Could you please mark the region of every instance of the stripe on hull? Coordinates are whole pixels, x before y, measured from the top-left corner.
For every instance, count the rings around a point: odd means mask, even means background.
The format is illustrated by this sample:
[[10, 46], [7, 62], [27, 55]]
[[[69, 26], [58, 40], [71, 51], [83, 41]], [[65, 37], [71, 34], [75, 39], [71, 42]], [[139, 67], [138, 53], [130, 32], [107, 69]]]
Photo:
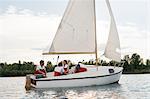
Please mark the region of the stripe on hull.
[[113, 74], [107, 75], [98, 76], [88, 77], [74, 78], [62, 79], [41, 79], [43, 80], [37, 79], [33, 79], [36, 81], [52, 81], [65, 80], [72, 80], [81, 79], [94, 78], [104, 77], [109, 76], [115, 75], [121, 73], [122, 71], [118, 72]]

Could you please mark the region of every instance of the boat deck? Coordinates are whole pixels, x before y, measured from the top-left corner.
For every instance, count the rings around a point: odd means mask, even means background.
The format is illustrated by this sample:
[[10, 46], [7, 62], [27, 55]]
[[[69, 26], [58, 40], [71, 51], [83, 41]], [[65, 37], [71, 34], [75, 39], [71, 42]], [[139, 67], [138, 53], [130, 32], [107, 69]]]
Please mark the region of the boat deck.
[[[87, 67], [87, 71], [85, 72], [75, 73], [71, 74], [73, 73], [70, 74], [58, 76], [54, 76], [54, 72], [48, 72], [47, 74], [47, 78], [42, 78], [38, 79], [38, 80], [53, 79], [64, 79], [69, 78], [67, 79], [72, 78], [78, 78], [89, 77], [102, 76], [106, 75], [110, 75], [110, 72], [109, 74], [108, 69], [112, 69], [115, 68], [114, 74], [115, 73], [116, 73], [122, 70], [119, 70], [123, 68], [113, 67], [112, 65], [111, 67], [109, 66], [110, 67], [106, 66], [101, 66], [97, 67], [93, 65], [87, 65], [89, 66], [85, 66]], [[36, 79], [37, 80], [35, 77], [33, 74], [31, 77], [32, 79]]]

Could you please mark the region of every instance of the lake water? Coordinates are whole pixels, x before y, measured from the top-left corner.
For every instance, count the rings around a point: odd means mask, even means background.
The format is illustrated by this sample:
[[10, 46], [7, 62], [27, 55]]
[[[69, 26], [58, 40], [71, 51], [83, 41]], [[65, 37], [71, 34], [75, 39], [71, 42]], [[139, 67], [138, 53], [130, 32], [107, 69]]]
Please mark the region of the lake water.
[[150, 74], [138, 74], [134, 75], [122, 75], [121, 80], [120, 78], [119, 84], [115, 84], [100, 86], [83, 87], [77, 88], [67, 88], [49, 89], [36, 89], [28, 91], [27, 92], [24, 88], [25, 82], [25, 77], [0, 77], [0, 99], [62, 99], [66, 98], [71, 99], [150, 99]]

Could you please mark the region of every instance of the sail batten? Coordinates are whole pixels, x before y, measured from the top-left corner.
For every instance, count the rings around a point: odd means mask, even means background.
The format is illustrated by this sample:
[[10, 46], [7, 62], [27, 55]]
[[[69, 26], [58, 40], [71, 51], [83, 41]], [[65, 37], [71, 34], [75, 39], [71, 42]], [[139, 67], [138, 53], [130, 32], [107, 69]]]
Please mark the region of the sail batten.
[[56, 54], [95, 54], [95, 52], [51, 52], [47, 53], [43, 53], [43, 55]]
[[91, 53], [95, 52], [95, 32], [94, 11], [94, 4], [93, 0], [70, 0], [70, 1], [62, 19], [57, 31], [50, 48], [48, 53], [62, 53], [66, 52], [70, 53], [75, 52], [86, 52]]

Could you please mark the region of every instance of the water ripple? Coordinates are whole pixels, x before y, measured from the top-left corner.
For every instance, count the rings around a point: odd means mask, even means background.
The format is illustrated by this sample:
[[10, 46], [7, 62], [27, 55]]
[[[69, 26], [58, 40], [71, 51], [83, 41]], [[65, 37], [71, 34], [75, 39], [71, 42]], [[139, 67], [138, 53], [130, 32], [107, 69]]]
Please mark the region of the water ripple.
[[35, 89], [28, 91], [27, 92], [24, 88], [25, 82], [25, 77], [0, 77], [0, 99], [150, 99], [150, 74], [144, 74], [140, 75], [122, 75], [119, 84], [114, 84], [102, 86], [92, 86], [88, 87], [72, 88], [64, 88], [46, 89]]

